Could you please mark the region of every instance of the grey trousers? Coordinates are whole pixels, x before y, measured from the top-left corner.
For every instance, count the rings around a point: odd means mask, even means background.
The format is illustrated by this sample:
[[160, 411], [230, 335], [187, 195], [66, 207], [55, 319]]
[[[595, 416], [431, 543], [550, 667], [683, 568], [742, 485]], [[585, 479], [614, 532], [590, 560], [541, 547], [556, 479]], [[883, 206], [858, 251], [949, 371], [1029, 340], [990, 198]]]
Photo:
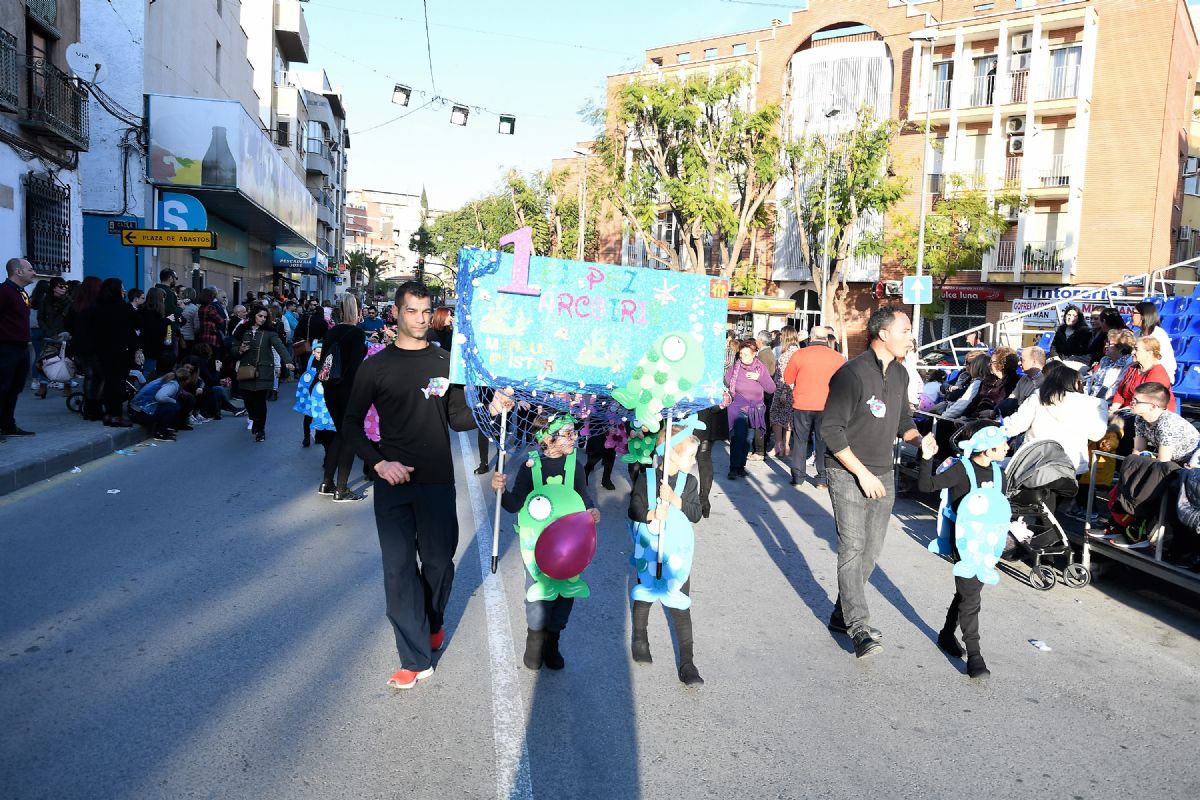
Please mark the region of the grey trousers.
[[851, 635], [870, 622], [865, 589], [882, 548], [895, 499], [894, 473], [890, 471], [879, 477], [887, 492], [883, 499], [867, 500], [854, 476], [831, 460], [826, 469], [838, 540], [838, 596], [834, 614], [840, 613]]

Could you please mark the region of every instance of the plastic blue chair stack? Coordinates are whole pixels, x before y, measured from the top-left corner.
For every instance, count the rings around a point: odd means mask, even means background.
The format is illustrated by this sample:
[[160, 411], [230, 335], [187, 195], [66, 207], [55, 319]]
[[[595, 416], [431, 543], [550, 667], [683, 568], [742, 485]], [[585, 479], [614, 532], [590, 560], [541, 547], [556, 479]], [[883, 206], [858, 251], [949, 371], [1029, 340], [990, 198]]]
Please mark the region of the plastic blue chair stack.
[[1044, 350], [1048, 353], [1053, 342], [1054, 332], [1052, 331], [1043, 334], [1039, 339], [1036, 345]]
[[1194, 363], [1186, 365], [1184, 374], [1178, 384], [1173, 387], [1173, 391], [1176, 396], [1182, 399], [1193, 400], [1200, 399], [1200, 364]]

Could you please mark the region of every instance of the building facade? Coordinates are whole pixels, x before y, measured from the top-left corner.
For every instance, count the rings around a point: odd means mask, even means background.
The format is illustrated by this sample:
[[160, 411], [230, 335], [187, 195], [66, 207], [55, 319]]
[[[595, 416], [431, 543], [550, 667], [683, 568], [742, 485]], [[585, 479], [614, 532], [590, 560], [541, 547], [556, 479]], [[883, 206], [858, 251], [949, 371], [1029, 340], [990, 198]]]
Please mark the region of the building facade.
[[[933, 199], [953, 185], [951, 174], [993, 192], [1015, 188], [1028, 200], [1025, 208], [1012, 210], [1008, 230], [975, 271], [955, 276], [922, 333], [926, 342], [1022, 308], [1020, 302], [1070, 285], [1099, 286], [1171, 264], [1177, 251], [1183, 190], [1180, 169], [1188, 154], [1188, 137], [1200, 50], [1186, 0], [1100, 0], [1034, 1], [813, 0], [767, 28], [647, 50], [641, 77], [748, 64], [754, 71], [753, 103], [782, 102], [787, 131], [835, 135], [852, 122], [853, 113], [827, 113], [866, 105], [903, 124], [893, 148], [892, 169], [907, 180], [911, 191], [895, 210], [917, 218], [923, 174]], [[776, 230], [756, 257], [764, 287], [805, 307], [815, 298], [810, 266], [802, 262], [784, 205], [777, 203]], [[878, 282], [903, 275], [896, 265], [864, 259], [850, 265], [852, 300], [851, 334], [861, 334]], [[617, 227], [607, 226], [605, 252], [627, 263], [637, 262]], [[929, 117], [931, 146], [923, 153], [925, 117]], [[610, 90], [628, 79], [628, 74], [610, 77]], [[888, 232], [889, 219], [870, 222]], [[782, 184], [777, 201], [791, 189]]]
[[0, 262], [19, 255], [29, 259], [39, 275], [75, 279], [83, 277], [82, 219], [79, 156], [91, 147], [87, 87], [72, 73], [67, 51], [79, 41], [80, 0], [11, 0], [0, 5], [0, 245]]
[[379, 277], [390, 280], [402, 280], [412, 277], [416, 270], [418, 254], [410, 249], [411, 239], [420, 227], [424, 213], [431, 222], [437, 213], [422, 207], [422, 193], [417, 194], [365, 189], [347, 191], [346, 198], [347, 231], [346, 236], [346, 252], [361, 252], [385, 261], [387, 265]]
[[[308, 190], [305, 151], [308, 118], [302, 90], [289, 77], [292, 60], [307, 58], [308, 36], [298, 4], [280, 0], [223, 0], [210, 2], [146, 4], [140, 0], [83, 0], [83, 44], [92, 58], [107, 65], [105, 80], [96, 82], [91, 113], [99, 119], [97, 145], [83, 160], [85, 204], [85, 273], [120, 276], [129, 287], [154, 285], [162, 268], [172, 267], [184, 284], [218, 286], [239, 299], [248, 291], [284, 289], [331, 296], [333, 283], [328, 258], [321, 254], [316, 196]], [[215, 249], [125, 247], [113, 227], [204, 229], [216, 233]]]

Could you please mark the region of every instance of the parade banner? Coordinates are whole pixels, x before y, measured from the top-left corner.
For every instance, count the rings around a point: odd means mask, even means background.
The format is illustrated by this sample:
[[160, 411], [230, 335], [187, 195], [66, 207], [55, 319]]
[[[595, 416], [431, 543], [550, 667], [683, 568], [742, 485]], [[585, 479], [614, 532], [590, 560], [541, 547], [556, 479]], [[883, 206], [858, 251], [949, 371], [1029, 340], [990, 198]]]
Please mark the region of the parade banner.
[[524, 228], [500, 241], [514, 246], [514, 253], [466, 249], [459, 253], [457, 290], [458, 296], [450, 381], [470, 386], [509, 387], [550, 400], [551, 394], [590, 395], [623, 398], [622, 405], [658, 416], [654, 409], [673, 407], [682, 414], [719, 403], [722, 396], [728, 281], [720, 277], [531, 256], [531, 234]]

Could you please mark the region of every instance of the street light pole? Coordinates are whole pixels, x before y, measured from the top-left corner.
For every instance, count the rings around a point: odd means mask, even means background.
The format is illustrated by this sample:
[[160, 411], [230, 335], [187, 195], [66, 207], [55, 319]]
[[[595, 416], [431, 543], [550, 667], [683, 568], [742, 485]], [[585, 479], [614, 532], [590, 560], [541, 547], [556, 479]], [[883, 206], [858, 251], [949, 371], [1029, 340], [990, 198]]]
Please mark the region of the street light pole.
[[[918, 284], [923, 274], [924, 250], [928, 197], [927, 159], [930, 135], [930, 120], [933, 92], [932, 58], [928, 76], [922, 156], [921, 157], [921, 184], [916, 269]], [[913, 305], [912, 322], [915, 346], [920, 346], [922, 328], [921, 317], [921, 303], [916, 301]], [[937, 31], [925, 29], [913, 32], [908, 38], [915, 43], [924, 42], [929, 44], [932, 57], [932, 46], [937, 36]], [[920, 294], [914, 299], [920, 300]]]
[[575, 149], [575, 154], [583, 157], [583, 166], [580, 184], [579, 211], [579, 227], [577, 249], [577, 261], [583, 261], [585, 256], [586, 220], [586, 185], [588, 170], [588, 160], [591, 153]]
[[840, 113], [841, 108], [834, 106], [825, 113], [826, 123], [826, 153], [824, 197], [824, 225], [822, 247], [822, 274], [819, 289], [819, 298], [821, 314], [821, 324], [827, 324], [826, 303], [826, 287], [828, 283], [829, 261], [830, 197], [831, 139], [832, 141], [831, 122], [833, 117]]

